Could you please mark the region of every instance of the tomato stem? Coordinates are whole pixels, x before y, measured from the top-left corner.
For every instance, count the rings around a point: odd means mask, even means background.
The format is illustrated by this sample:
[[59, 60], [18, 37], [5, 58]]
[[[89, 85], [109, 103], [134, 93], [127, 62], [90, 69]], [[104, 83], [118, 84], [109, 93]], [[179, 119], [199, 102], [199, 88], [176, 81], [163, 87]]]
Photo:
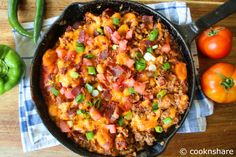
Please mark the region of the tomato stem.
[[231, 78], [229, 78], [225, 77], [220, 84], [221, 85], [227, 90], [228, 89], [232, 88], [234, 85], [234, 80]]
[[208, 36], [212, 36], [216, 35], [219, 31], [220, 30], [214, 29], [211, 27], [209, 33], [208, 31]]
[[220, 75], [218, 76], [222, 78], [222, 80], [220, 84], [222, 86], [227, 90], [228, 89], [232, 88], [235, 84], [233, 79], [229, 77], [227, 77], [219, 73], [215, 73], [218, 75]]

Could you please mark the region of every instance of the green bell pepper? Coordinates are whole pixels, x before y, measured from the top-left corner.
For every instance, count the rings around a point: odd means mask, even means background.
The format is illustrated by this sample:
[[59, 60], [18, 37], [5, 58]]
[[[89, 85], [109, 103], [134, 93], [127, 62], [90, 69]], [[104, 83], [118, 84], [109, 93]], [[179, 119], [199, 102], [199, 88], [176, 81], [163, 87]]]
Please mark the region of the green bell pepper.
[[17, 85], [20, 81], [24, 73], [25, 69], [25, 64], [19, 55], [14, 50], [9, 47], [5, 45], [0, 45], [0, 95], [4, 93], [12, 88]]

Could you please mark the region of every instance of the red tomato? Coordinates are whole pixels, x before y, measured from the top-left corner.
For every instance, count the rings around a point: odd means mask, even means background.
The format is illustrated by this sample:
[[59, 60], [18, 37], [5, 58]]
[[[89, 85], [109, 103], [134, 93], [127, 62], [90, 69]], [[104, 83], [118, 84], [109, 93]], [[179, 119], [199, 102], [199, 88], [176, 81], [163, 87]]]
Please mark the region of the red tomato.
[[219, 59], [224, 57], [228, 55], [230, 52], [232, 48], [232, 34], [229, 29], [220, 26], [216, 26], [212, 28], [210, 28], [201, 33], [197, 41], [198, 50], [202, 53], [210, 58], [215, 59]]
[[201, 86], [203, 91], [205, 95], [214, 101], [220, 103], [229, 103], [236, 102], [236, 67], [230, 64], [226, 63], [217, 63], [204, 72], [204, 73], [201, 78]]

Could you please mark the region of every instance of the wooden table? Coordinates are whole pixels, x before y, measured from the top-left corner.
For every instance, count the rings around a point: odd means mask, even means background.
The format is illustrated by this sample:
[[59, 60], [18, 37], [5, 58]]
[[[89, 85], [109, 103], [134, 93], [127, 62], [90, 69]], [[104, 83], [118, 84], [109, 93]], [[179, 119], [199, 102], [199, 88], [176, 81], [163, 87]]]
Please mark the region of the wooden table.
[[[180, 148], [185, 148], [189, 151], [191, 149], [200, 149], [204, 148], [209, 149], [217, 148], [224, 149], [233, 149], [236, 157], [236, 103], [224, 105], [215, 104], [214, 114], [207, 118], [208, 125], [207, 126], [207, 131], [202, 133], [180, 134], [175, 135], [169, 144], [165, 152], [160, 156], [180, 156], [179, 152]], [[17, 156], [38, 157], [38, 156], [45, 157], [53, 157], [57, 156], [72, 157], [77, 155], [62, 146], [58, 146], [41, 150], [23, 154], [20, 136], [18, 112], [18, 86], [0, 97], [0, 156], [9, 157]], [[228, 57], [220, 60], [211, 60], [199, 54], [200, 66], [200, 71], [202, 72], [215, 63], [223, 61], [236, 65], [236, 15], [235, 13], [217, 24], [230, 28], [233, 33], [233, 43], [234, 45], [232, 51]], [[7, 0], [0, 0], [0, 43], [9, 45], [14, 48], [14, 43], [11, 29], [7, 20]], [[223, 0], [186, 0], [191, 10], [193, 19], [196, 19], [217, 7], [225, 1]], [[46, 0], [46, 12], [45, 19], [54, 16], [59, 15], [64, 8], [64, 7], [77, 0], [62, 0], [58, 1], [54, 0]], [[35, 0], [22, 0], [22, 4], [19, 8], [19, 18], [21, 22], [32, 21], [34, 17], [35, 7]], [[159, 0], [142, 0], [146, 3], [156, 2]]]

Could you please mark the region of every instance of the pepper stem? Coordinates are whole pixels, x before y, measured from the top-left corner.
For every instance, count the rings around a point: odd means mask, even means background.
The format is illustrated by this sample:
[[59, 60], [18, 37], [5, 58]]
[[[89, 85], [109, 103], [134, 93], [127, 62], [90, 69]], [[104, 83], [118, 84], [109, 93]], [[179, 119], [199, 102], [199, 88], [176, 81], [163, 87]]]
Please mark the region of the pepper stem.
[[4, 61], [0, 59], [0, 77], [3, 77], [7, 75], [8, 71], [8, 67]]

